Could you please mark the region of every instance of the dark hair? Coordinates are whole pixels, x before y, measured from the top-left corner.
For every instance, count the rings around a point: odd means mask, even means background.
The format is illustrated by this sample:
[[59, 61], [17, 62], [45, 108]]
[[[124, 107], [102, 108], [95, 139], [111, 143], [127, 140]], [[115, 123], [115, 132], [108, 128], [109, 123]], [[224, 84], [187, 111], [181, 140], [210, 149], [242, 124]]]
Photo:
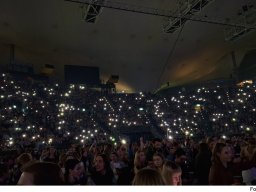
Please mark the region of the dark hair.
[[110, 169], [111, 171], [110, 162], [106, 154], [99, 153], [101, 154], [97, 154], [95, 157], [95, 158], [99, 156], [102, 157], [103, 161], [105, 166], [104, 165], [105, 169], [105, 170], [109, 171]]
[[66, 160], [66, 161], [64, 165], [65, 169], [65, 172], [64, 177], [66, 182], [68, 182], [69, 171], [70, 169], [72, 170], [74, 169], [76, 165], [80, 163], [80, 161], [76, 159], [70, 159]]
[[179, 149], [178, 148], [174, 154], [175, 157], [186, 156], [186, 154], [184, 150], [180, 148]]
[[208, 144], [203, 142], [204, 143], [200, 143], [199, 146], [199, 153], [200, 153], [204, 154], [209, 152], [210, 150]]
[[154, 138], [153, 140], [154, 144], [156, 142], [161, 142], [163, 141], [159, 138]]
[[63, 183], [62, 173], [61, 169], [57, 164], [49, 162], [44, 162], [35, 161], [27, 163], [22, 169], [22, 172], [27, 172], [33, 174], [33, 184], [36, 185], [62, 185]]
[[32, 161], [32, 155], [29, 153], [23, 153], [18, 157], [17, 158], [17, 163], [23, 165], [31, 161]]
[[8, 168], [7, 165], [6, 165], [2, 163], [0, 163], [0, 177], [1, 177], [6, 173], [8, 172]]
[[163, 161], [163, 163], [165, 159], [163, 154], [158, 152], [157, 152], [153, 154], [153, 156], [157, 156], [161, 157], [161, 158]]
[[114, 155], [118, 157], [118, 154], [115, 152], [111, 152], [110, 156], [111, 155]]
[[212, 163], [221, 163], [220, 160], [219, 156], [217, 155], [220, 154], [223, 148], [226, 147], [226, 144], [222, 143], [217, 143], [214, 148], [212, 156]]

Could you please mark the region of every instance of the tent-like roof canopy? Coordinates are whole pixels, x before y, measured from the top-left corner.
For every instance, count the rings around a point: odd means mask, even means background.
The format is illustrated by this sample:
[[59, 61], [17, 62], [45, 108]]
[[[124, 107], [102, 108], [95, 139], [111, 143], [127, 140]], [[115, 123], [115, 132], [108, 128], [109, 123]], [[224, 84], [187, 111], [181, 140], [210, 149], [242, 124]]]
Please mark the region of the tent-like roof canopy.
[[[233, 66], [231, 52], [235, 53], [238, 65], [246, 51], [256, 48], [256, 32], [254, 31], [234, 41], [225, 41], [224, 29], [228, 26], [208, 23], [207, 21], [216, 21], [224, 23], [235, 22], [244, 5], [251, 4], [256, 8], [255, 2], [247, 0], [213, 0], [192, 18], [200, 18], [207, 22], [188, 20], [183, 27], [178, 28], [174, 33], [164, 33], [163, 26], [169, 18], [157, 15], [139, 13], [135, 10], [146, 10], [150, 8], [156, 9], [159, 13], [168, 11], [173, 15], [178, 9], [178, 4], [184, 3], [188, 0], [118, 0], [120, 7], [126, 7], [129, 11], [114, 9], [103, 7], [95, 23], [86, 22], [83, 17], [88, 6], [63, 0], [7, 0], [1, 0], [0, 5], [0, 64], [8, 64], [10, 55], [10, 44], [15, 44], [15, 58], [16, 62], [33, 64], [37, 72], [46, 64], [51, 64], [55, 66], [55, 75], [63, 80], [63, 65], [75, 65], [96, 66], [100, 67], [101, 78], [107, 80], [110, 75], [119, 75], [120, 79], [117, 87], [122, 90], [139, 91], [152, 91], [158, 88], [164, 83], [168, 82], [178, 85], [212, 79], [229, 77]], [[104, 0], [110, 6], [118, 1]]]

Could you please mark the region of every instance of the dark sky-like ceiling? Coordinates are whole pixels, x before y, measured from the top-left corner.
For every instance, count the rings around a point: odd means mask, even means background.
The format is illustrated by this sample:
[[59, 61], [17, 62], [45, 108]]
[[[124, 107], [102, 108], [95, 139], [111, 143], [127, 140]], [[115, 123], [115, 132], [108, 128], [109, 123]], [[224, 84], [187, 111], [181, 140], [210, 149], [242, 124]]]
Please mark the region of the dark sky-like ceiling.
[[[102, 79], [107, 80], [111, 74], [119, 75], [120, 79], [117, 87], [121, 90], [138, 91], [154, 91], [167, 81], [173, 84], [178, 85], [212, 79], [229, 77], [232, 67], [228, 58], [230, 53], [234, 51], [240, 57], [248, 50], [256, 48], [256, 33], [254, 32], [234, 42], [225, 42], [224, 26], [198, 22], [188, 21], [184, 26], [174, 49], [175, 42], [179, 34], [179, 30], [171, 34], [163, 33], [163, 25], [165, 18], [156, 16], [103, 8], [95, 24], [85, 22], [82, 18], [82, 5], [61, 0], [0, 0], [0, 64], [7, 64], [9, 60], [9, 44], [15, 44], [15, 58], [17, 63], [32, 63], [38, 73], [45, 64], [51, 64], [55, 66], [55, 75], [63, 80], [63, 65], [70, 65], [99, 66]], [[215, 0], [196, 16], [207, 19], [226, 22], [235, 17], [242, 6], [249, 2], [255, 5], [255, 1], [243, 0]], [[151, 7], [156, 9], [173, 11], [177, 9], [178, 0], [118, 0], [130, 8], [134, 5], [141, 7]]]

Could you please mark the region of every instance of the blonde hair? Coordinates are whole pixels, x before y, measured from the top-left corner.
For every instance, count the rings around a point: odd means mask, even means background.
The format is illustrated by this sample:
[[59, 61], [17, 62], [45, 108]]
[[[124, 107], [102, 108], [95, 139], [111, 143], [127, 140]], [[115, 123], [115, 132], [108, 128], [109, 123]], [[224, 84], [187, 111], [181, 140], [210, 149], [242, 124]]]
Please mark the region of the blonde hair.
[[139, 170], [135, 176], [133, 181], [133, 185], [165, 185], [165, 183], [163, 179], [161, 174], [157, 171], [153, 169], [149, 168], [144, 168], [140, 170]]
[[146, 166], [147, 166], [146, 158], [144, 163], [143, 165], [140, 159], [140, 154], [141, 152], [144, 153], [145, 157], [146, 156], [146, 152], [143, 150], [139, 150], [135, 153], [134, 162], [134, 172], [135, 174], [142, 168]]
[[[162, 175], [164, 180], [167, 186], [168, 185], [173, 185], [172, 178], [173, 174], [178, 173], [182, 173], [182, 171], [180, 167], [180, 166], [175, 163], [170, 161], [166, 161], [163, 166]], [[182, 185], [181, 179], [178, 185]]]

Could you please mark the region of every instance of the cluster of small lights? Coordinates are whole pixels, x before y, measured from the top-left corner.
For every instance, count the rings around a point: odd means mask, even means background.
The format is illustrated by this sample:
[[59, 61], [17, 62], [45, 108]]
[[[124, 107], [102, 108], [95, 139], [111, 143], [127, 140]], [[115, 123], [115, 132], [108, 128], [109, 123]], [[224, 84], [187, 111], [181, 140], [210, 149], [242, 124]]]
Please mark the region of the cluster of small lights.
[[[3, 109], [0, 110], [0, 120], [7, 121], [13, 126], [13, 130], [18, 133], [13, 134], [13, 138], [7, 139], [7, 145], [11, 146], [15, 144], [15, 140], [21, 140], [19, 139], [27, 140], [31, 142], [40, 142], [43, 144], [51, 144], [55, 141], [54, 136], [49, 135], [47, 139], [45, 136], [41, 136], [41, 134], [45, 134], [46, 128], [44, 128], [32, 123], [33, 121], [35, 119], [41, 119], [44, 121], [52, 120], [50, 119], [55, 118], [55, 128], [59, 133], [63, 133], [67, 136], [72, 137], [74, 134], [69, 127], [71, 123], [68, 121], [68, 117], [74, 113], [85, 113], [87, 112], [86, 108], [79, 105], [76, 106], [72, 104], [72, 100], [70, 97], [73, 92], [75, 92], [76, 86], [74, 85], [70, 85], [68, 90], [61, 93], [54, 89], [59, 88], [59, 84], [55, 84], [55, 88], [45, 87], [41, 89], [39, 88], [35, 88], [29, 91], [21, 88], [22, 84], [15, 81], [9, 81], [7, 78], [2, 81], [3, 84], [0, 89], [4, 91], [0, 93], [0, 97], [2, 103]], [[84, 135], [79, 134], [79, 138], [83, 138], [81, 142], [85, 141], [87, 139], [98, 137], [99, 133], [103, 135], [103, 129], [97, 124], [93, 118], [89, 118], [90, 122], [86, 127], [89, 133], [83, 134]], [[8, 102], [4, 102], [8, 99], [13, 97], [18, 98], [22, 98], [22, 100], [19, 99], [18, 105], [14, 104], [15, 105], [8, 106]], [[31, 115], [35, 118], [33, 119], [31, 116], [29, 123], [28, 121], [26, 125], [21, 124], [21, 120], [20, 114], [24, 117]], [[59, 99], [61, 98], [55, 100], [62, 101], [60, 104], [52, 105], [50, 98], [59, 97], [63, 97], [63, 96], [67, 98]], [[51, 112], [54, 115], [56, 107], [58, 112], [55, 117], [47, 113]], [[77, 124], [83, 122], [83, 118], [75, 120]], [[87, 88], [81, 85], [77, 88], [80, 90], [84, 90]], [[109, 133], [105, 132], [103, 137], [108, 137]], [[6, 75], [2, 73], [2, 77], [6, 77]], [[77, 133], [79, 129], [77, 127], [75, 133]], [[16, 115], [12, 115], [14, 111]], [[37, 94], [39, 90], [40, 94]], [[19, 127], [16, 125], [22, 125]], [[35, 133], [41, 133], [36, 135]], [[116, 136], [111, 136], [114, 138]]]
[[[0, 120], [10, 123], [12, 128], [16, 133], [12, 138], [7, 139], [8, 145], [13, 145], [17, 141], [19, 137], [26, 140], [39, 141], [46, 144], [51, 144], [56, 141], [52, 133], [45, 138], [46, 126], [43, 122], [50, 122], [54, 133], [60, 134], [71, 139], [78, 140], [82, 143], [100, 136], [104, 132], [104, 136], [115, 143], [117, 142], [116, 135], [110, 134], [122, 127], [138, 127], [142, 126], [153, 125], [167, 133], [168, 139], [172, 139], [177, 135], [193, 136], [197, 134], [200, 129], [208, 119], [211, 121], [212, 126], [222, 126], [229, 129], [236, 126], [245, 131], [251, 131], [255, 129], [255, 123], [246, 119], [241, 125], [241, 114], [248, 113], [252, 117], [247, 119], [254, 119], [256, 110], [254, 100], [256, 91], [255, 86], [248, 86], [237, 89], [234, 91], [227, 91], [219, 86], [212, 88], [208, 88], [202, 87], [190, 92], [180, 91], [176, 94], [164, 97], [149, 96], [145, 93], [141, 92], [133, 95], [124, 94], [108, 96], [97, 96], [86, 99], [87, 89], [85, 85], [70, 85], [64, 89], [58, 84], [48, 87], [27, 89], [18, 81], [8, 79], [6, 75], [1, 75], [2, 80], [0, 84], [0, 99], [1, 105], [0, 116]], [[30, 117], [29, 121], [22, 125], [23, 118]], [[11, 99], [19, 101], [16, 103], [4, 102]], [[35, 123], [33, 119], [40, 119], [41, 124]], [[79, 102], [74, 102], [77, 97]], [[125, 143], [122, 139], [120, 142]]]

